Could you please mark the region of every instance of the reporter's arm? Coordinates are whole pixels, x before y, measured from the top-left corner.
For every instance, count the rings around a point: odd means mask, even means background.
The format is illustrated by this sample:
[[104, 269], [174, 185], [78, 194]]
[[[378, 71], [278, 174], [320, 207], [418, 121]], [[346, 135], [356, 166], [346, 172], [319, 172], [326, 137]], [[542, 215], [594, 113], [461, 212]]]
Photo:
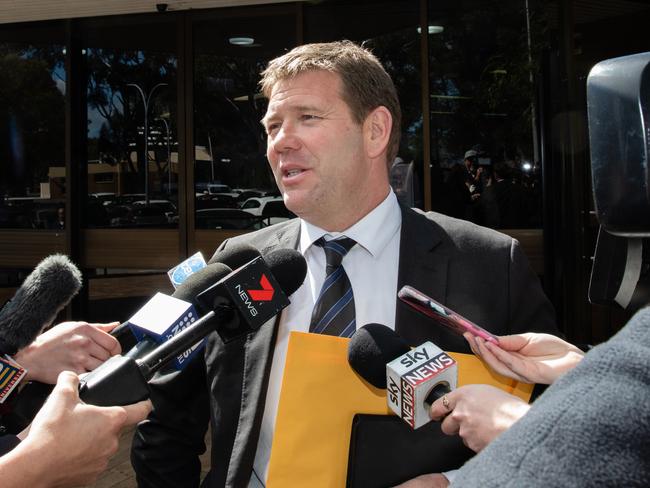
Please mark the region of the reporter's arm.
[[3, 481], [3, 487], [16, 487], [77, 486], [93, 483], [97, 476], [107, 468], [109, 458], [117, 451], [120, 432], [126, 427], [145, 419], [151, 408], [150, 402], [145, 401], [123, 407], [98, 407], [84, 404], [79, 400], [78, 391], [79, 378], [71, 372], [63, 372], [59, 377], [56, 387], [31, 425], [24, 440], [11, 452], [0, 458], [0, 477]]
[[464, 336], [474, 353], [478, 356], [491, 368], [498, 373], [516, 380], [531, 383], [551, 384], [562, 374], [574, 367], [582, 360], [584, 353], [577, 347], [553, 335], [548, 334], [530, 333], [519, 334], [499, 337], [499, 344], [488, 343], [481, 338], [465, 332]]
[[86, 322], [64, 322], [53, 327], [39, 336], [29, 345], [17, 353], [14, 358], [20, 365], [28, 370], [27, 379], [49, 384], [54, 384], [62, 371], [71, 371], [80, 374], [94, 369], [112, 356], [121, 352], [120, 343], [108, 333], [119, 323], [97, 324], [90, 324]]

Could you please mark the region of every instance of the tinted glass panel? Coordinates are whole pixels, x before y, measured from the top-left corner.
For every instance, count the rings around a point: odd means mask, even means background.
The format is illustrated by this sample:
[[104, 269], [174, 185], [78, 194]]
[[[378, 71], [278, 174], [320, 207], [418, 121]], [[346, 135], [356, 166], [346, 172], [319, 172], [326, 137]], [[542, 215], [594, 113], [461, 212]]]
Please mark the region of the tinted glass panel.
[[64, 229], [66, 183], [64, 134], [65, 128], [65, 51], [61, 30], [46, 28], [26, 28], [20, 29], [4, 29], [0, 35], [0, 228]]
[[537, 150], [533, 76], [537, 71], [537, 54], [541, 49], [543, 14], [533, 9], [534, 4], [517, 0], [487, 1], [430, 1], [428, 22], [432, 184], [432, 206], [434, 210], [496, 228], [540, 227], [541, 223], [541, 203], [539, 154]]
[[[194, 63], [194, 129], [195, 159], [194, 164], [196, 208], [196, 227], [210, 229], [250, 229], [265, 224], [258, 214], [242, 206], [250, 197], [264, 197], [279, 194], [265, 156], [266, 136], [260, 121], [265, 112], [267, 103], [258, 90], [259, 74], [270, 60], [295, 45], [295, 24], [294, 9], [284, 6], [277, 8], [252, 8], [244, 12], [226, 9], [216, 12], [211, 18], [196, 23], [194, 29], [195, 58]], [[286, 219], [287, 211], [281, 203], [282, 218]]]
[[86, 63], [87, 131], [87, 204], [85, 208], [85, 223], [87, 227], [176, 227], [178, 223], [178, 150], [176, 120], [176, 93], [177, 59], [175, 52], [175, 23], [168, 21], [140, 23], [134, 18], [119, 23], [105, 22], [89, 25], [84, 50]]

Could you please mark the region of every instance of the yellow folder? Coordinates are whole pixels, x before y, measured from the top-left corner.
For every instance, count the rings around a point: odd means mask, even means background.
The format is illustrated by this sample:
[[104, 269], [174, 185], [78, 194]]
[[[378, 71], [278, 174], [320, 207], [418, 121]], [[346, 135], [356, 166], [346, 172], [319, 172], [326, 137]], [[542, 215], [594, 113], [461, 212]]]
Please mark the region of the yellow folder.
[[[385, 390], [378, 389], [361, 379], [350, 367], [347, 360], [348, 339], [325, 335], [291, 332], [289, 339], [267, 481], [267, 488], [297, 488], [344, 487], [346, 482], [351, 425], [354, 415], [358, 413], [375, 414], [393, 414], [387, 406]], [[458, 385], [482, 383], [498, 387], [529, 402], [533, 386], [502, 377], [487, 369], [479, 359], [472, 355], [456, 353], [449, 353], [458, 362]]]

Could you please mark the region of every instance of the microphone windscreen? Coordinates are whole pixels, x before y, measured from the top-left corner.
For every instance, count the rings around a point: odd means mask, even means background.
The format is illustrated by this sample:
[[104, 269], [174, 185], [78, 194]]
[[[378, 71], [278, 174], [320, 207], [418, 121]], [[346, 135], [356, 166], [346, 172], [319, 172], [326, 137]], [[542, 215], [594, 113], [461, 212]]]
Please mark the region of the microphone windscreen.
[[286, 296], [293, 294], [302, 284], [306, 276], [307, 270], [307, 265], [305, 260], [301, 253], [293, 249], [278, 249], [263, 257], [274, 276], [280, 285]]
[[372, 323], [363, 326], [355, 332], [348, 345], [348, 361], [351, 367], [365, 380], [377, 388], [386, 389], [386, 367], [387, 363], [412, 350], [407, 342], [391, 329], [381, 324]]
[[240, 244], [233, 244], [220, 251], [215, 252], [214, 254], [208, 262], [208, 264], [221, 263], [226, 265], [234, 270], [260, 256], [260, 252], [254, 247], [247, 244], [242, 243]]
[[0, 311], [0, 352], [12, 354], [31, 343], [43, 330], [51, 325], [60, 311], [67, 306], [82, 286], [82, 274], [66, 255], [56, 254], [45, 258], [36, 267], [19, 288], [12, 299]]
[[189, 276], [174, 292], [172, 296], [179, 299], [193, 303], [196, 296], [229, 274], [233, 270], [228, 266], [219, 262], [210, 264]]

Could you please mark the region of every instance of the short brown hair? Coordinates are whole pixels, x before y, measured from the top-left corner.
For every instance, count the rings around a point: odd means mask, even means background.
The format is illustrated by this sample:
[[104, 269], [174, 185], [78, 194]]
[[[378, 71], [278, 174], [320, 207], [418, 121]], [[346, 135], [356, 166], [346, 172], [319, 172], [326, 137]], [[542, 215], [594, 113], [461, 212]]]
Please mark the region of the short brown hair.
[[391, 114], [393, 123], [391, 131], [387, 153], [389, 168], [399, 149], [401, 116], [401, 111], [394, 83], [375, 55], [368, 50], [350, 41], [345, 40], [336, 42], [307, 44], [296, 47], [289, 52], [270, 61], [267, 67], [262, 73], [260, 84], [263, 94], [269, 99], [275, 83], [292, 78], [304, 72], [322, 70], [339, 74], [344, 92], [340, 95], [350, 108], [353, 118], [357, 123], [362, 124], [371, 111], [380, 106], [385, 106]]

